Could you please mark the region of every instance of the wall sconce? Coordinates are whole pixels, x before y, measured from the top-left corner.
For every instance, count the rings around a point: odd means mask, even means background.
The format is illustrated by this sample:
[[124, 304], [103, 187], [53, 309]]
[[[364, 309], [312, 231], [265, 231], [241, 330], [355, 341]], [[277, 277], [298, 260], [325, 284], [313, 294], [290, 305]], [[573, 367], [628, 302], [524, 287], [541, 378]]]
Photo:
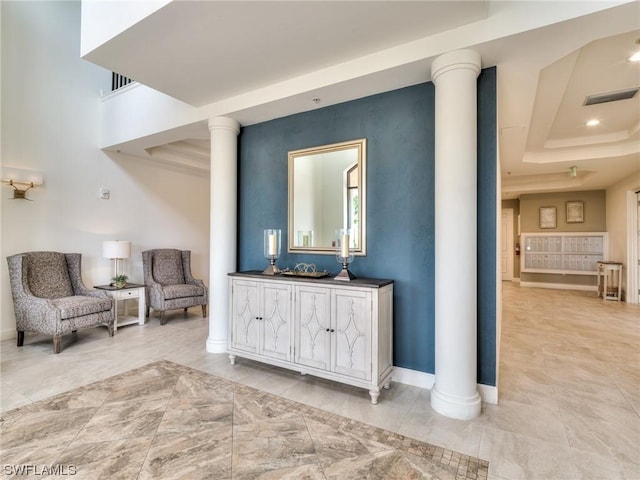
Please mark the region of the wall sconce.
[[577, 177], [577, 166], [571, 166], [569, 169], [569, 177], [571, 178], [573, 178]]
[[10, 199], [18, 199], [31, 200], [26, 197], [26, 191], [43, 184], [43, 177], [42, 173], [25, 169], [10, 167], [2, 167], [0, 181], [13, 187], [13, 197]]

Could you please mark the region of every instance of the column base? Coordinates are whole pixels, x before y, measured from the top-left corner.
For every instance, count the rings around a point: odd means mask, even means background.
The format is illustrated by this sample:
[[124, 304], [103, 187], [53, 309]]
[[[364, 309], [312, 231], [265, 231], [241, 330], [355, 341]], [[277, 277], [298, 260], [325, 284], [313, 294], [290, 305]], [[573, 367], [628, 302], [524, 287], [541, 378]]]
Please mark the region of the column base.
[[431, 389], [430, 400], [431, 407], [437, 412], [450, 418], [465, 420], [476, 418], [481, 415], [481, 398], [477, 391], [473, 397], [460, 397], [448, 395], [437, 390], [437, 384]]
[[227, 343], [226, 339], [213, 339], [210, 337], [208, 337], [206, 343], [206, 351], [209, 353], [227, 353]]

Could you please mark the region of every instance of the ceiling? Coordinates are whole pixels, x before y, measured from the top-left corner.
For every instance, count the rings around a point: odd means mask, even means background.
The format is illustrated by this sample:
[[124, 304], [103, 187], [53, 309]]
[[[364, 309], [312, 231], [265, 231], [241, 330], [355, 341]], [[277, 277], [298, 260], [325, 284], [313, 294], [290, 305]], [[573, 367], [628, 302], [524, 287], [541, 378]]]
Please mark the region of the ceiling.
[[[584, 190], [605, 188], [640, 171], [640, 92], [630, 99], [584, 107], [586, 96], [640, 87], [640, 62], [632, 63], [626, 59], [640, 48], [640, 2], [617, 2], [621, 5], [592, 13], [549, 25], [534, 22], [546, 9], [575, 7], [580, 2], [400, 1], [323, 1], [173, 1], [83, 57], [209, 113], [230, 115], [244, 125], [317, 108], [430, 80], [430, 62], [442, 53], [459, 48], [473, 48], [482, 55], [483, 67], [498, 66], [499, 150], [504, 198], [514, 198], [521, 194], [554, 190]], [[170, 163], [184, 145], [198, 158], [207, 144], [196, 132], [208, 135], [205, 121], [199, 129], [190, 124], [181, 135], [177, 130], [117, 146], [125, 152], [143, 148], [146, 156]], [[522, 10], [513, 22], [508, 15], [515, 5]], [[597, 127], [586, 127], [585, 122], [594, 117], [601, 121]], [[571, 179], [568, 169], [575, 164], [578, 174]]]

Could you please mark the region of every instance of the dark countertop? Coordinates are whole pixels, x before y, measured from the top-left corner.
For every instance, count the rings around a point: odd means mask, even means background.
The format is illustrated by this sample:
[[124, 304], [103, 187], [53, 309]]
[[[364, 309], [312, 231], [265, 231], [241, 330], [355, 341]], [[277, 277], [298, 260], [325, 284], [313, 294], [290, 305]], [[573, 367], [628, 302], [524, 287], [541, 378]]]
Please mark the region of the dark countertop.
[[124, 287], [119, 288], [114, 286], [110, 284], [106, 285], [95, 285], [94, 288], [102, 290], [107, 290], [111, 291], [124, 290], [132, 288], [136, 288], [143, 287], [146, 285], [140, 284], [127, 283]]
[[385, 279], [359, 278], [348, 281], [334, 280], [333, 278], [337, 273], [330, 273], [327, 277], [318, 278], [302, 276], [286, 275], [279, 274], [273, 275], [263, 275], [261, 271], [257, 270], [252, 271], [234, 272], [227, 274], [232, 277], [253, 278], [299, 282], [316, 283], [322, 285], [334, 285], [360, 287], [368, 287], [379, 288], [393, 283], [393, 280]]

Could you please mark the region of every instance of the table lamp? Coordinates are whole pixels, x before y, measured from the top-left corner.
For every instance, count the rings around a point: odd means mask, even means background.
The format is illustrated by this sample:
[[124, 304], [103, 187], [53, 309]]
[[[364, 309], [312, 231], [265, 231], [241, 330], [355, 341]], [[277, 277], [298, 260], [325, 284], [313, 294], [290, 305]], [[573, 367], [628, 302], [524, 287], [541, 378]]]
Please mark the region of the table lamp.
[[120, 260], [130, 257], [131, 251], [131, 241], [126, 241], [112, 240], [112, 241], [103, 241], [103, 258], [114, 260], [114, 278], [121, 274], [120, 265]]

